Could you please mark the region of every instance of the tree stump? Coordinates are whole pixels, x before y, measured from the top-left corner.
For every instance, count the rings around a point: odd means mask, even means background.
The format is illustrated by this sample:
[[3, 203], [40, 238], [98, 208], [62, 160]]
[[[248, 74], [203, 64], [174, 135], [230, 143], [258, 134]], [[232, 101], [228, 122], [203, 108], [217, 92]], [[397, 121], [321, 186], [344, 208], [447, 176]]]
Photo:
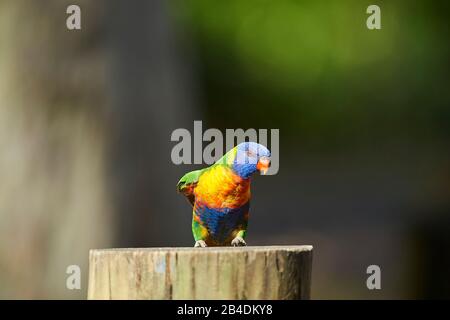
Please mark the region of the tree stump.
[[312, 246], [251, 246], [247, 247], [172, 248], [114, 249], [90, 250], [90, 261], [88, 299], [280, 299], [308, 299], [310, 295], [312, 260]]

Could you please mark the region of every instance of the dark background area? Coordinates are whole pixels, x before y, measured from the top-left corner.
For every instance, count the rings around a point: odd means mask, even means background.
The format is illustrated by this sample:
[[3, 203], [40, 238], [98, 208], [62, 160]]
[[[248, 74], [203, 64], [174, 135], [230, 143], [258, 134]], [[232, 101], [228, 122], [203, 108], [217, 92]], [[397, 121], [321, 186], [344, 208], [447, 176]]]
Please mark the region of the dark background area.
[[[174, 188], [181, 175], [202, 165], [174, 165], [169, 157], [174, 144], [169, 135], [178, 127], [193, 131], [193, 120], [203, 120], [203, 128], [280, 129], [280, 170], [276, 176], [254, 177], [252, 207], [247, 241], [249, 245], [306, 244], [314, 245], [313, 299], [449, 298], [450, 170], [450, 124], [448, 4], [444, 1], [237, 1], [112, 1], [0, 0], [0, 224], [0, 298], [84, 298], [86, 294], [88, 249], [108, 247], [192, 246], [190, 207]], [[82, 266], [83, 290], [66, 290], [66, 266], [73, 264]], [[382, 267], [382, 290], [371, 291], [366, 288], [366, 268], [373, 263]], [[78, 4], [82, 11], [82, 31], [66, 30], [67, 5]], [[380, 5], [382, 30], [368, 30], [366, 8], [372, 4]]]

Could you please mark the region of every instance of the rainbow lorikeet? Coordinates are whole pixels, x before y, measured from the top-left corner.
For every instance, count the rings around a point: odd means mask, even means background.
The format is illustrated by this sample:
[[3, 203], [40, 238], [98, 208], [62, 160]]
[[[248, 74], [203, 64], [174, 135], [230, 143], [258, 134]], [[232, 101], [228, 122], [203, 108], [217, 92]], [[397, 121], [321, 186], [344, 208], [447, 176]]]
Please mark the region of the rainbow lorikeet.
[[258, 171], [265, 175], [270, 165], [270, 151], [262, 145], [254, 142], [245, 142], [238, 145], [229, 151], [220, 159], [208, 168], [187, 173], [180, 180], [177, 185], [177, 190], [185, 195], [193, 207], [192, 229], [196, 247], [217, 246], [246, 246], [245, 239], [248, 221], [250, 201], [250, 181], [252, 174]]

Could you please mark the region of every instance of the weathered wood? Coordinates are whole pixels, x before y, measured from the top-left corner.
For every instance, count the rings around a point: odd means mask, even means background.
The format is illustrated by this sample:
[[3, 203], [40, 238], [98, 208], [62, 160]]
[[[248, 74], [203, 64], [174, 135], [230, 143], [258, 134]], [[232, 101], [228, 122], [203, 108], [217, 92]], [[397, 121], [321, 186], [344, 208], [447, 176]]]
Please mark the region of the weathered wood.
[[254, 247], [167, 248], [119, 249], [90, 250], [90, 261], [88, 299], [308, 299], [310, 295], [312, 260], [312, 246], [258, 246]]

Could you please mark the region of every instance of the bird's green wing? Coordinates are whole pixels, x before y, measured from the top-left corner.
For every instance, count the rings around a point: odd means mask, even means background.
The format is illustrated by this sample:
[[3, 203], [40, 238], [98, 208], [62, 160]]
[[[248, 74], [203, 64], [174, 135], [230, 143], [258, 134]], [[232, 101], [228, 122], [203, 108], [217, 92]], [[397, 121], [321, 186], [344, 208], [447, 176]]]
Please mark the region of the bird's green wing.
[[195, 201], [194, 190], [194, 189], [197, 184], [198, 180], [201, 175], [206, 169], [200, 169], [202, 170], [198, 170], [192, 171], [184, 175], [180, 180], [177, 185], [177, 191], [183, 193], [191, 204], [193, 206]]

